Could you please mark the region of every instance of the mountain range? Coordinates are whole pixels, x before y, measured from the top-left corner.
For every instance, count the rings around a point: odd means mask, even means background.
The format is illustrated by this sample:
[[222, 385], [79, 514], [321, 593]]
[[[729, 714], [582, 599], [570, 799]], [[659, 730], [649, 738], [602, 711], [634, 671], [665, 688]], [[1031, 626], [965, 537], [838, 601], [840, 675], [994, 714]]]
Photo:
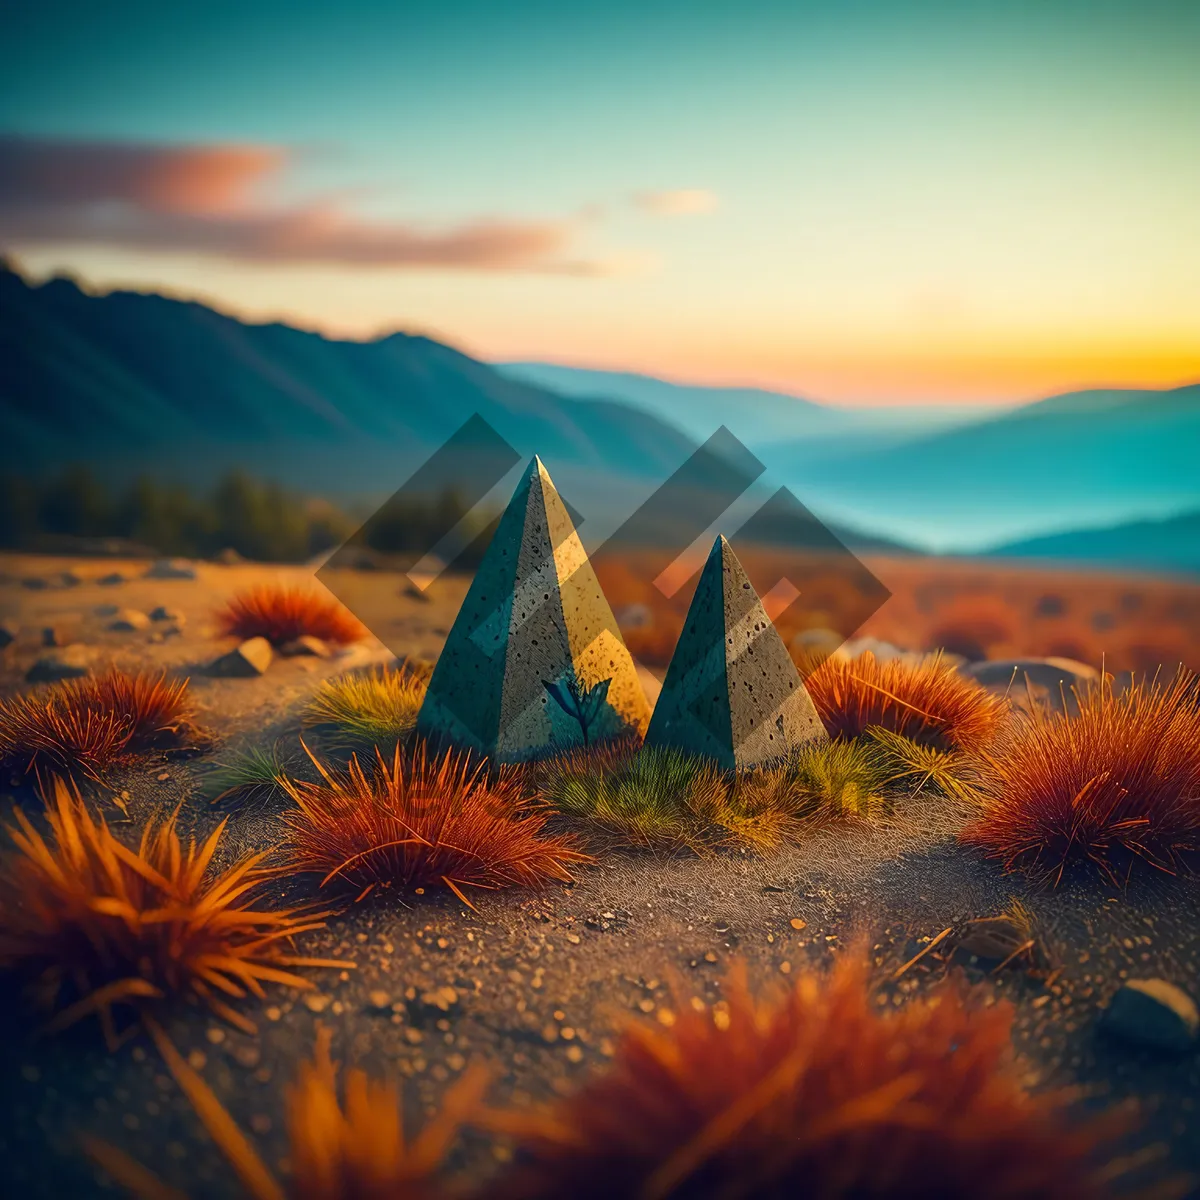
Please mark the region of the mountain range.
[[0, 264], [0, 391], [7, 468], [39, 473], [80, 461], [119, 481], [141, 472], [202, 486], [235, 465], [310, 494], [376, 502], [395, 490], [458, 427], [477, 412], [525, 458], [540, 453], [569, 501], [604, 531], [605, 520], [627, 514], [688, 457], [697, 443], [724, 423], [765, 462], [770, 487], [786, 486], [853, 544], [872, 548], [988, 551], [1195, 569], [1193, 552], [1172, 545], [1171, 528], [1194, 539], [1195, 517], [1178, 519], [1149, 556], [1147, 523], [1200, 511], [1200, 478], [1193, 448], [1200, 444], [1200, 385], [1159, 392], [1095, 391], [1058, 396], [1010, 410], [917, 408], [850, 410], [765, 390], [687, 387], [643, 376], [577, 370], [552, 364], [486, 364], [427, 337], [398, 333], [372, 341], [340, 341], [280, 324], [250, 324], [189, 301], [127, 291], [95, 296], [64, 277], [35, 285]]
[[566, 394], [622, 400], [660, 414], [673, 403], [684, 421], [705, 429], [717, 414], [758, 454], [771, 473], [823, 517], [938, 552], [1006, 552], [1030, 539], [1053, 534], [1058, 554], [1076, 557], [1072, 531], [1080, 530], [1079, 557], [1091, 559], [1098, 545], [1093, 529], [1157, 521], [1200, 509], [1196, 447], [1200, 445], [1200, 384], [1165, 390], [1106, 389], [1072, 392], [1007, 409], [906, 407], [846, 410], [769, 392], [681, 386], [629, 375], [525, 363], [501, 365], [520, 378], [544, 380]]

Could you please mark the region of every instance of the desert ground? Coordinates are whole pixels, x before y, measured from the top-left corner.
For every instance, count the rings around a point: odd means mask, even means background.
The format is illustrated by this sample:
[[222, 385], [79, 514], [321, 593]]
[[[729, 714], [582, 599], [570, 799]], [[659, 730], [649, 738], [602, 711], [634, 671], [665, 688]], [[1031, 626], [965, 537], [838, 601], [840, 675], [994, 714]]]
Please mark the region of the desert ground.
[[[1162, 876], [1114, 886], [1071, 876], [1054, 889], [1032, 883], [954, 841], [964, 814], [920, 796], [886, 824], [843, 823], [776, 852], [657, 855], [617, 850], [575, 870], [574, 884], [484, 894], [474, 912], [447, 893], [366, 901], [333, 918], [307, 941], [306, 952], [345, 961], [346, 968], [311, 971], [317, 992], [272, 988], [266, 1005], [247, 1008], [259, 1029], [252, 1037], [191, 1008], [176, 1014], [168, 1033], [272, 1165], [286, 1171], [285, 1088], [322, 1025], [331, 1028], [338, 1057], [401, 1081], [416, 1126], [470, 1063], [483, 1062], [492, 1071], [491, 1100], [521, 1106], [570, 1090], [612, 1056], [614, 1034], [626, 1020], [670, 1023], [673, 1005], [716, 998], [731, 962], [745, 962], [756, 991], [782, 987], [806, 965], [861, 951], [890, 979], [886, 995], [897, 1005], [956, 970], [988, 998], [1016, 1005], [1015, 1041], [1032, 1088], [1080, 1087], [1082, 1105], [1096, 1110], [1132, 1100], [1140, 1117], [1121, 1152], [1155, 1148], [1132, 1178], [1145, 1183], [1200, 1170], [1200, 1055], [1159, 1053], [1117, 1040], [1103, 1030], [1104, 1007], [1123, 980], [1160, 977], [1196, 995], [1200, 985], [1200, 899], [1195, 880]], [[182, 828], [201, 837], [228, 817], [224, 856], [278, 841], [281, 796], [247, 805], [212, 801], [206, 781], [215, 761], [248, 744], [272, 744], [302, 774], [300, 710], [320, 679], [404, 656], [435, 660], [466, 590], [465, 579], [444, 576], [422, 598], [390, 572], [348, 572], [337, 590], [378, 637], [328, 657], [280, 657], [258, 678], [215, 678], [205, 667], [234, 643], [216, 637], [212, 613], [230, 596], [264, 579], [309, 583], [311, 568], [197, 563], [195, 579], [144, 579], [145, 561], [7, 556], [0, 560], [0, 618], [16, 629], [0, 665], [2, 694], [21, 692], [36, 661], [57, 651], [43, 642], [83, 646], [96, 667], [159, 668], [189, 677], [200, 720], [216, 741], [205, 754], [154, 762], [110, 780], [97, 799], [114, 829], [138, 830], [148, 817], [180, 807]], [[92, 1022], [44, 1037], [17, 995], [6, 994], [7, 1021], [0, 1045], [0, 1193], [13, 1196], [113, 1195], [112, 1187], [80, 1150], [80, 1136], [94, 1134], [124, 1149], [194, 1200], [237, 1195], [236, 1179], [145, 1038], [107, 1052]], [[863, 632], [913, 650], [940, 644], [963, 656], [1059, 655], [1123, 671], [1179, 662], [1200, 666], [1200, 585], [1183, 580], [1143, 580], [982, 564], [890, 560], [872, 565], [894, 596]], [[943, 931], [1004, 911], [1015, 897], [1031, 910], [1052, 975], [934, 951], [901, 969]], [[471, 1176], [482, 1178], [510, 1155], [506, 1141], [469, 1133], [455, 1154]], [[109, 628], [124, 610], [147, 614], [161, 605], [179, 616], [122, 632]], [[1, 804], [37, 807], [27, 781], [3, 779]], [[629, 642], [655, 668], [650, 627]], [[611, 598], [615, 610], [642, 599], [632, 593]]]

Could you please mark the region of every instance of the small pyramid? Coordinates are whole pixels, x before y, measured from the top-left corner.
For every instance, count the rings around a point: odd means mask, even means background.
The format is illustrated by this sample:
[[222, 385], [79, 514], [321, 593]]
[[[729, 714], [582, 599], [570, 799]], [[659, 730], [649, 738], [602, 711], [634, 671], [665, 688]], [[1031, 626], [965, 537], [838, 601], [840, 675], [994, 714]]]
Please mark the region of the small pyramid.
[[[525, 761], [627, 733], [644, 733], [651, 712], [631, 658], [566, 507], [539, 458], [533, 458], [501, 518], [436, 665], [417, 722], [418, 733], [480, 752], [500, 762]], [[575, 711], [581, 704], [587, 715], [582, 721]]]
[[720, 535], [710, 552], [657, 701], [645, 744], [668, 746], [711, 758], [727, 769], [749, 767], [776, 760], [803, 743], [828, 740], [828, 736], [784, 644], [728, 542]]

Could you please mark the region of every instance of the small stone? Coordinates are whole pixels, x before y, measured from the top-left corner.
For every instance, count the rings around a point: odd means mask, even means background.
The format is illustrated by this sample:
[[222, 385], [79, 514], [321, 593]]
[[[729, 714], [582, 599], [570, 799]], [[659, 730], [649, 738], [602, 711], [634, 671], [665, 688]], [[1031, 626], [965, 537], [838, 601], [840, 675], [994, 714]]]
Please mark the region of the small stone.
[[392, 1002], [390, 993], [381, 989], [374, 989], [367, 993], [368, 1007], [377, 1012], [390, 1012]]
[[69, 633], [63, 626], [47, 626], [42, 629], [42, 645], [47, 648], [60, 647], [70, 644], [71, 640]]
[[795, 930], [802, 930], [806, 928], [806, 923], [803, 919], [797, 918], [792, 918], [789, 925]]
[[113, 571], [97, 579], [97, 583], [106, 586], [114, 586], [122, 584], [128, 581], [128, 577], [119, 571]]
[[24, 676], [28, 682], [53, 682], [67, 679], [84, 677], [90, 674], [95, 660], [95, 655], [92, 649], [81, 644], [67, 645], [55, 653], [40, 657]]
[[5, 649], [14, 642], [17, 638], [19, 630], [15, 624], [8, 622], [0, 622], [0, 650]]
[[1200, 1014], [1193, 999], [1180, 988], [1162, 979], [1128, 980], [1115, 994], [1109, 1006], [1103, 1026], [1111, 1034], [1134, 1044], [1174, 1052], [1187, 1052], [1195, 1044], [1200, 1026]]
[[160, 605], [152, 610], [149, 615], [152, 622], [173, 622], [179, 625], [185, 624], [185, 615], [176, 608]]
[[102, 619], [115, 617], [120, 612], [120, 607], [114, 604], [103, 604], [94, 607], [93, 614], [97, 617]]
[[270, 643], [265, 637], [256, 637], [243, 642], [233, 650], [214, 661], [208, 669], [211, 674], [228, 677], [239, 677], [243, 678], [259, 676], [265, 673], [273, 659], [273, 651]]
[[121, 609], [108, 627], [111, 631], [120, 632], [134, 632], [143, 630], [149, 627], [150, 619], [145, 613], [132, 609]]
[[145, 578], [161, 580], [194, 580], [196, 576], [196, 569], [192, 564], [182, 559], [159, 559], [144, 574]]
[[304, 996], [304, 1004], [311, 1011], [318, 1014], [323, 1013], [329, 1005], [331, 1001], [331, 997], [318, 993], [309, 993]]
[[285, 656], [292, 657], [306, 656], [310, 657], [327, 658], [331, 656], [331, 651], [327, 643], [321, 639], [310, 635], [305, 635], [288, 642], [280, 647], [280, 653]]

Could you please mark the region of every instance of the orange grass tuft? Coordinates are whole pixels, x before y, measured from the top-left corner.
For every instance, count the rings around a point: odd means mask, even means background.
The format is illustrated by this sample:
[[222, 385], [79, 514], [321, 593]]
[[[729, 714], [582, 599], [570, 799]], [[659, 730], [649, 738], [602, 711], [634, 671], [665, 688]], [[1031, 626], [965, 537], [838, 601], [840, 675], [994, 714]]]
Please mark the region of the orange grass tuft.
[[349, 644], [365, 638], [369, 632], [353, 614], [331, 596], [312, 589], [264, 584], [235, 595], [217, 615], [218, 627], [223, 635], [245, 639], [262, 636], [277, 647], [303, 636], [313, 636], [335, 645]]
[[862, 955], [844, 955], [826, 979], [805, 975], [777, 1005], [760, 1002], [750, 991], [744, 972], [732, 974], [722, 1002], [709, 1011], [681, 1002], [669, 1028], [637, 1023], [624, 1032], [609, 1070], [541, 1114], [493, 1114], [493, 1125], [517, 1136], [517, 1166], [487, 1193], [501, 1200], [600, 1200], [618, 1196], [636, 1200], [756, 1200], [763, 1197], [920, 1197], [926, 1200], [964, 1196], [1075, 1200], [1107, 1194], [1093, 1168], [1099, 1138], [1115, 1130], [1112, 1120], [1081, 1126], [1067, 1119], [1065, 1095], [1030, 1095], [1023, 1090], [1012, 1061], [1009, 1006], [973, 1007], [952, 987], [884, 1014], [873, 1003]]
[[118, 1041], [113, 1009], [121, 1004], [147, 1015], [162, 1003], [181, 998], [198, 1000], [236, 1027], [253, 1033], [254, 1025], [227, 1002], [251, 994], [262, 999], [264, 982], [307, 988], [313, 985], [290, 969], [299, 966], [347, 967], [351, 964], [295, 956], [288, 943], [294, 935], [322, 926], [325, 914], [251, 908], [252, 899], [266, 877], [260, 866], [267, 852], [247, 856], [223, 872], [209, 869], [226, 825], [223, 821], [202, 845], [180, 842], [175, 817], [145, 826], [137, 851], [115, 838], [103, 818], [93, 817], [76, 790], [56, 779], [45, 809], [50, 837], [44, 837], [20, 809], [9, 833], [16, 850], [0, 864], [0, 969], [24, 978], [39, 1006], [54, 1014], [48, 1028], [55, 1031], [95, 1013], [111, 1046]]
[[[252, 1200], [417, 1200], [438, 1200], [449, 1195], [439, 1178], [450, 1145], [465, 1120], [479, 1110], [488, 1075], [481, 1069], [471, 1068], [447, 1091], [440, 1109], [415, 1139], [406, 1141], [400, 1095], [395, 1087], [372, 1079], [356, 1068], [345, 1072], [344, 1102], [339, 1098], [338, 1066], [330, 1057], [330, 1031], [319, 1026], [313, 1061], [302, 1064], [297, 1079], [287, 1092], [287, 1117], [292, 1175], [288, 1188], [280, 1184], [205, 1082], [157, 1031], [153, 1031], [170, 1069]], [[98, 1165], [132, 1194], [145, 1200], [185, 1200], [124, 1152], [95, 1138], [86, 1138], [84, 1147]]]
[[933, 748], [976, 750], [990, 742], [1007, 718], [1007, 703], [961, 674], [937, 654], [914, 664], [903, 660], [878, 661], [869, 651], [852, 660], [832, 657], [806, 677], [805, 685], [827, 730], [834, 737], [860, 737], [873, 727], [883, 728]]
[[982, 848], [1010, 869], [1026, 869], [1058, 881], [1067, 865], [1074, 860], [1091, 863], [1111, 882], [1143, 863], [1172, 874], [1200, 851], [1200, 712], [1192, 701], [1197, 677], [1182, 671], [1170, 681], [1132, 681], [1125, 691], [1116, 691], [1110, 676], [1100, 686], [1077, 693], [1078, 714], [1057, 714], [1039, 706], [1016, 726], [1003, 745], [983, 760], [981, 784], [987, 800], [984, 814], [961, 834], [962, 841]]
[[68, 681], [0, 701], [0, 767], [23, 774], [44, 772], [96, 778], [106, 768], [126, 763], [142, 753], [201, 745], [208, 740], [196, 726], [189, 700], [187, 679], [169, 680], [161, 673], [129, 673], [115, 669], [98, 676]]
[[535, 811], [516, 768], [489, 773], [485, 766], [453, 751], [432, 757], [423, 744], [404, 757], [398, 745], [389, 760], [378, 751], [368, 770], [353, 756], [345, 770], [333, 773], [309, 753], [322, 778], [314, 782], [287, 779], [280, 782], [297, 807], [283, 816], [290, 832], [288, 869], [321, 874], [321, 885], [353, 890], [360, 899], [377, 886], [422, 887], [442, 883], [470, 907], [464, 888], [538, 887], [551, 880], [570, 882], [569, 863], [590, 861], [568, 837], [542, 834], [548, 816]]

